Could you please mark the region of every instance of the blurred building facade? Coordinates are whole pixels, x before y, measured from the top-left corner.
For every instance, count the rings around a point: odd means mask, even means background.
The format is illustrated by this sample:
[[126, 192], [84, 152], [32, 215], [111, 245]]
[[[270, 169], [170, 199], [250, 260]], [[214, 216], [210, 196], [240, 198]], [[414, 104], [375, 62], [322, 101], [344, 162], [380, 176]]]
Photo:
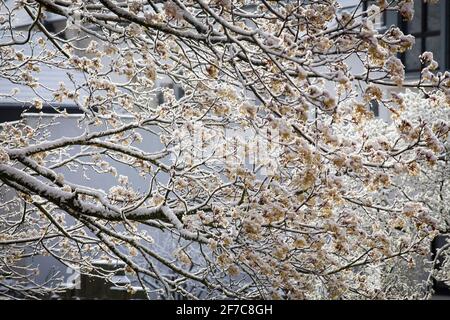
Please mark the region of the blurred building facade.
[[[440, 71], [450, 70], [450, 1], [442, 0], [435, 4], [415, 0], [415, 14], [412, 22], [405, 22], [400, 15], [395, 12], [386, 12], [376, 20], [376, 25], [381, 31], [392, 25], [400, 26], [405, 34], [412, 33], [416, 38], [416, 42], [412, 49], [400, 56], [405, 66], [408, 79], [419, 79], [421, 66], [418, 56], [425, 51], [432, 51], [440, 66]], [[61, 124], [53, 127], [51, 137], [70, 136], [78, 135], [80, 131], [76, 124], [77, 119], [81, 112], [74, 103], [68, 102], [45, 104], [43, 110], [44, 115], [38, 113], [33, 107], [33, 100], [36, 96], [36, 92], [25, 86], [18, 85], [9, 79], [0, 77], [0, 123], [18, 120], [25, 116], [30, 124], [34, 123], [43, 116], [50, 119], [56, 107], [60, 110], [66, 110], [71, 116], [60, 120]], [[63, 82], [70, 88], [70, 80], [63, 70], [47, 67], [43, 67], [39, 75], [39, 81], [43, 87], [54, 88], [58, 82]], [[342, 6], [341, 10], [365, 10], [378, 1], [375, 0], [362, 1], [358, 0], [339, 0]], [[61, 265], [55, 266], [55, 261], [44, 258], [35, 257], [36, 262], [42, 265], [42, 279], [55, 269], [66, 273], [65, 267]], [[45, 23], [46, 28], [52, 32], [58, 32], [65, 28], [65, 22], [61, 17], [48, 13]], [[27, 30], [31, 24], [31, 20], [27, 15], [17, 16], [13, 26], [18, 30]], [[390, 113], [374, 103], [371, 109], [376, 115], [388, 120]], [[52, 93], [43, 89], [38, 94], [47, 100], [52, 101]], [[97, 187], [108, 189], [113, 180], [107, 181], [102, 180]], [[174, 86], [166, 79], [161, 79], [156, 85], [163, 86]], [[354, 64], [354, 68], [361, 68], [356, 61], [349, 60], [348, 64]], [[181, 96], [183, 92], [180, 88], [174, 87], [177, 96]], [[19, 92], [12, 97], [7, 95], [19, 87]], [[61, 37], [71, 37], [66, 33], [60, 33]], [[157, 97], [155, 103], [161, 103], [161, 97]], [[67, 273], [67, 279], [72, 278], [71, 273]], [[79, 76], [81, 80], [82, 75], [75, 75], [73, 81]], [[72, 178], [76, 180], [76, 175], [72, 174]], [[9, 0], [5, 4], [14, 2]], [[129, 176], [133, 176], [131, 170]]]

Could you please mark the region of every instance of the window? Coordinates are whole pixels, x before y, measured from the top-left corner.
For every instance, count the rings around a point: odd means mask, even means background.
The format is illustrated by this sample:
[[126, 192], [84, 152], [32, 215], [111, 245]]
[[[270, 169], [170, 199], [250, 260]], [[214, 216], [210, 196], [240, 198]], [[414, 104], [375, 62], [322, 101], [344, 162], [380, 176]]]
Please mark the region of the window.
[[[433, 261], [436, 257], [437, 252], [443, 247], [447, 244], [450, 239], [450, 234], [440, 234], [434, 238], [431, 244], [431, 254], [432, 252], [431, 260]], [[444, 281], [440, 281], [433, 277], [432, 280], [433, 284], [433, 288], [436, 294], [445, 295], [450, 295], [450, 287], [449, 283]], [[433, 268], [433, 269], [437, 271], [442, 270], [444, 259], [444, 253], [437, 260]]]
[[433, 52], [435, 60], [443, 64], [445, 63], [442, 58], [441, 47], [442, 43], [441, 32], [442, 21], [441, 20], [441, 9], [440, 2], [436, 4], [424, 3], [421, 1], [414, 1], [414, 17], [412, 21], [406, 22], [400, 17], [403, 31], [408, 34], [412, 34], [416, 39], [415, 45], [408, 51], [401, 56], [407, 72], [417, 72], [421, 70], [421, 64], [419, 60], [419, 55], [425, 51], [429, 51]]
[[[386, 10], [379, 14], [377, 15], [375, 19], [374, 23], [377, 28], [381, 28], [385, 26], [386, 22]], [[366, 0], [362, 2], [362, 9], [363, 11], [367, 11], [370, 7], [372, 5], [377, 5], [378, 0]]]
[[[446, 18], [444, 21], [445, 25], [446, 39], [446, 43], [444, 48], [445, 50], [446, 62], [445, 60], [446, 66], [446, 70], [449, 70], [450, 68], [450, 19], [448, 18]], [[450, 16], [450, 2], [445, 2], [446, 17], [448, 17]]]
[[373, 112], [374, 116], [377, 117], [379, 116], [379, 102], [377, 100], [373, 99], [374, 100], [369, 101], [369, 110]]
[[[361, 1], [351, 0], [340, 0], [341, 8], [339, 9], [339, 13], [347, 12], [348, 13], [353, 14], [355, 13], [360, 16], [361, 12], [365, 12], [369, 9], [371, 5], [377, 5], [377, 0], [365, 0]], [[373, 22], [376, 28], [380, 29], [384, 27], [386, 23], [386, 11], [381, 12], [383, 13], [377, 15]], [[362, 17], [365, 18], [368, 16], [365, 13]]]
[[[176, 99], [180, 99], [184, 96], [184, 92], [183, 88], [179, 85], [173, 85], [175, 84], [171, 82], [169, 83], [163, 83], [159, 85], [162, 87], [164, 87], [169, 88], [174, 90], [174, 94]], [[157, 95], [157, 104], [160, 105], [164, 103], [164, 96], [162, 92], [158, 92]]]

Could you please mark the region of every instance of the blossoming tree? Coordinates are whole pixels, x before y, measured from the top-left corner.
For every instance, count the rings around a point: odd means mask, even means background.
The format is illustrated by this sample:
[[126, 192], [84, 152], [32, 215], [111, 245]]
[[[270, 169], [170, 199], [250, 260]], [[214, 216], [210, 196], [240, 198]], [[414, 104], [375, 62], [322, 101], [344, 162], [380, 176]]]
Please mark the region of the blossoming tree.
[[[405, 20], [413, 18], [413, 0], [379, 0], [363, 11], [363, 0], [352, 11], [342, 11], [337, 0], [288, 1], [206, 0], [167, 1], [63, 0], [23, 0], [0, 3], [0, 77], [34, 92], [34, 100], [24, 102], [29, 112], [39, 112], [42, 108], [53, 109], [53, 114], [35, 122], [26, 119], [3, 123], [0, 133], [0, 285], [26, 297], [41, 297], [56, 283], [36, 284], [31, 278], [37, 267], [19, 263], [28, 256], [48, 255], [84, 273], [95, 272], [94, 259], [120, 259], [128, 275], [136, 277], [145, 292], [159, 291], [167, 299], [178, 293], [190, 298], [379, 298], [421, 297], [416, 287], [410, 288], [394, 274], [397, 265], [428, 254], [430, 239], [448, 227], [448, 153], [450, 74], [437, 72], [438, 63], [428, 51], [419, 57], [424, 67], [419, 81], [406, 81], [404, 67], [397, 55], [413, 46], [414, 38], [393, 25], [380, 33], [372, 22], [385, 11], [398, 11]], [[80, 133], [69, 137], [49, 134], [52, 126], [70, 116], [59, 105], [68, 101], [83, 113], [75, 123]], [[39, 82], [41, 69], [60, 70], [66, 79], [50, 87]], [[390, 112], [390, 123], [374, 118], [368, 104], [375, 100]], [[45, 22], [52, 15], [65, 23], [60, 30], [51, 30]], [[92, 182], [110, 178], [115, 182], [107, 188], [94, 188]], [[27, 16], [30, 21], [28, 28], [15, 27], [15, 18]], [[0, 99], [18, 99], [18, 91], [1, 92]], [[404, 96], [394, 89], [402, 87], [414, 90]], [[172, 83], [172, 89], [158, 84], [164, 79]], [[359, 66], [349, 68], [350, 59]], [[167, 250], [164, 241], [175, 245]], [[129, 169], [137, 175], [130, 179]]]

